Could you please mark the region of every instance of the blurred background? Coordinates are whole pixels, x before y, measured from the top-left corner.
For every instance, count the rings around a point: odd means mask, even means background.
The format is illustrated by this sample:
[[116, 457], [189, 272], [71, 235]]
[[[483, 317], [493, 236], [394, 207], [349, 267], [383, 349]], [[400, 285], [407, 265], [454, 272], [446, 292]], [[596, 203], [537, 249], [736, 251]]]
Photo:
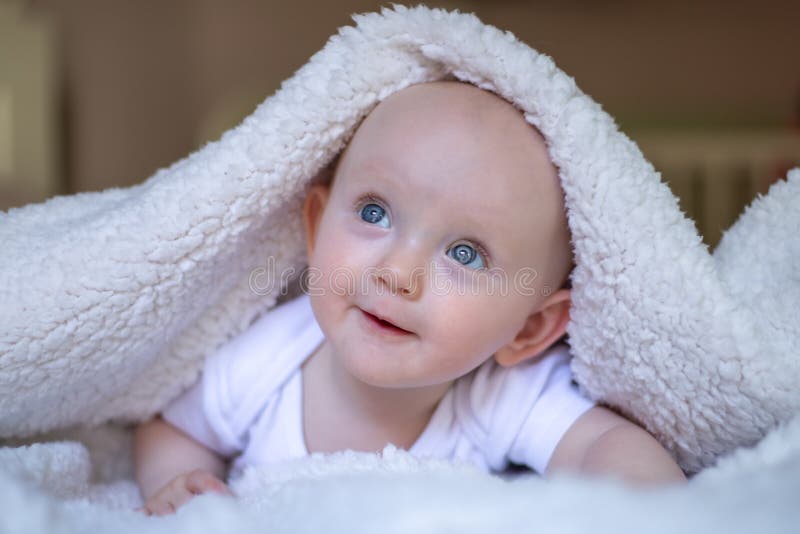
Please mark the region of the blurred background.
[[[240, 121], [318, 50], [340, 26], [351, 24], [350, 14], [376, 10], [386, 3], [367, 0], [310, 1], [234, 0], [0, 0], [0, 211], [58, 195], [132, 185], [203, 145]], [[514, 33], [518, 38], [550, 56], [617, 120], [623, 130], [635, 140], [681, 199], [682, 209], [694, 218], [708, 245], [713, 247], [744, 206], [800, 162], [800, 2], [793, 0], [694, 1], [578, 0], [430, 0], [427, 5], [476, 13], [483, 21]]]

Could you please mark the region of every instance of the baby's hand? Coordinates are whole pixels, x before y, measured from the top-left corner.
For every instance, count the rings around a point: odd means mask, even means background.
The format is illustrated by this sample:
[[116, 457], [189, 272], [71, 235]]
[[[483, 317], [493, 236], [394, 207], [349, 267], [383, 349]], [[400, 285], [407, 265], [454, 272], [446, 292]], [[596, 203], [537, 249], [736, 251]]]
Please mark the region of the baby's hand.
[[138, 509], [148, 515], [165, 515], [173, 513], [181, 506], [197, 495], [209, 492], [214, 492], [226, 495], [234, 495], [225, 483], [209, 472], [199, 469], [187, 473], [181, 474], [170, 481], [144, 503], [143, 507]]

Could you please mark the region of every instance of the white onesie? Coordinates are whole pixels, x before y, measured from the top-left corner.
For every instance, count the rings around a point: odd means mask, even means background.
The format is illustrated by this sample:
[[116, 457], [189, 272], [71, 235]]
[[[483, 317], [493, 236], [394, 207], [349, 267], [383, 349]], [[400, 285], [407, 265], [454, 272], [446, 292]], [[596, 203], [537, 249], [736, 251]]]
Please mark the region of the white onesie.
[[[236, 457], [231, 475], [236, 476], [245, 466], [275, 463], [308, 455], [303, 435], [302, 412], [302, 375], [300, 367], [325, 338], [312, 312], [309, 295], [303, 295], [271, 310], [251, 325], [246, 331], [223, 346], [205, 362], [202, 378], [163, 412], [163, 418], [207, 447], [227, 457]], [[533, 363], [522, 363], [510, 368], [501, 367], [490, 359], [472, 372], [457, 380], [441, 400], [427, 426], [409, 451], [412, 455], [470, 462], [484, 470], [501, 471], [511, 462], [526, 465], [542, 474], [559, 440], [578, 417], [595, 404], [579, 394], [571, 379], [567, 345], [555, 345]]]

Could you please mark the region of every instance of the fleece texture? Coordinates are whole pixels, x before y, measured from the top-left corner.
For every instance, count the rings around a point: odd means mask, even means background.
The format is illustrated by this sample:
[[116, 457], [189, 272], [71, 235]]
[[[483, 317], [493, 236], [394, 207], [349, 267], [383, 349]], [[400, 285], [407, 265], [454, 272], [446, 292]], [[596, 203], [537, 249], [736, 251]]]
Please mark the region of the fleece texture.
[[[0, 532], [82, 533], [87, 532], [195, 534], [229, 532], [238, 534], [261, 533], [444, 533], [548, 532], [612, 534], [664, 533], [703, 534], [710, 532], [796, 534], [800, 513], [796, 500], [800, 489], [800, 417], [775, 429], [753, 449], [740, 449], [694, 477], [687, 485], [640, 492], [610, 479], [583, 480], [560, 475], [547, 481], [530, 474], [501, 477], [489, 476], [468, 465], [417, 459], [406, 452], [387, 447], [381, 455], [348, 452], [304, 458], [273, 469], [251, 468], [230, 484], [237, 497], [233, 499], [208, 494], [194, 498], [173, 516], [146, 517], [132, 510], [142, 503], [135, 484], [125, 476], [129, 440], [119, 429], [97, 428], [89, 436], [71, 432], [69, 442], [38, 443], [23, 447], [0, 449]], [[84, 440], [93, 454], [91, 465], [86, 447], [77, 440]]]
[[[800, 297], [800, 170], [795, 170], [749, 206], [712, 255], [658, 173], [604, 111], [546, 56], [471, 15], [425, 8], [398, 7], [355, 17], [355, 27], [345, 27], [243, 122], [213, 142], [134, 187], [60, 197], [0, 214], [0, 437], [42, 441], [38, 434], [68, 427], [141, 421], [157, 412], [196, 379], [205, 358], [293, 289], [306, 260], [300, 209], [305, 190], [343, 148], [361, 119], [384, 98], [409, 85], [448, 78], [461, 79], [493, 92], [517, 106], [545, 138], [564, 190], [576, 266], [571, 276], [573, 300], [568, 330], [576, 380], [589, 397], [618, 409], [650, 430], [689, 473], [711, 466], [719, 456], [753, 445], [800, 411], [800, 326], [796, 305]], [[23, 446], [7, 448], [18, 459], [67, 445], [51, 443]], [[73, 446], [62, 456], [64, 467], [83, 463]], [[9, 479], [2, 483], [12, 492], [28, 492]], [[51, 504], [38, 500], [42, 514]]]

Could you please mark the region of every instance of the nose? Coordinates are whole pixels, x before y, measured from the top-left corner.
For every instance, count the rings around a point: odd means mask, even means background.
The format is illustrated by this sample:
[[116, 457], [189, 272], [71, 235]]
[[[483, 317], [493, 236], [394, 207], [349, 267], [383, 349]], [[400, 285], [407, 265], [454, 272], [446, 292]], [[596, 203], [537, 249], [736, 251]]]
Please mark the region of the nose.
[[395, 245], [383, 258], [375, 270], [375, 276], [380, 289], [409, 298], [418, 298], [421, 293], [424, 280], [424, 261], [419, 261], [423, 256], [419, 244], [407, 242], [401, 245]]

